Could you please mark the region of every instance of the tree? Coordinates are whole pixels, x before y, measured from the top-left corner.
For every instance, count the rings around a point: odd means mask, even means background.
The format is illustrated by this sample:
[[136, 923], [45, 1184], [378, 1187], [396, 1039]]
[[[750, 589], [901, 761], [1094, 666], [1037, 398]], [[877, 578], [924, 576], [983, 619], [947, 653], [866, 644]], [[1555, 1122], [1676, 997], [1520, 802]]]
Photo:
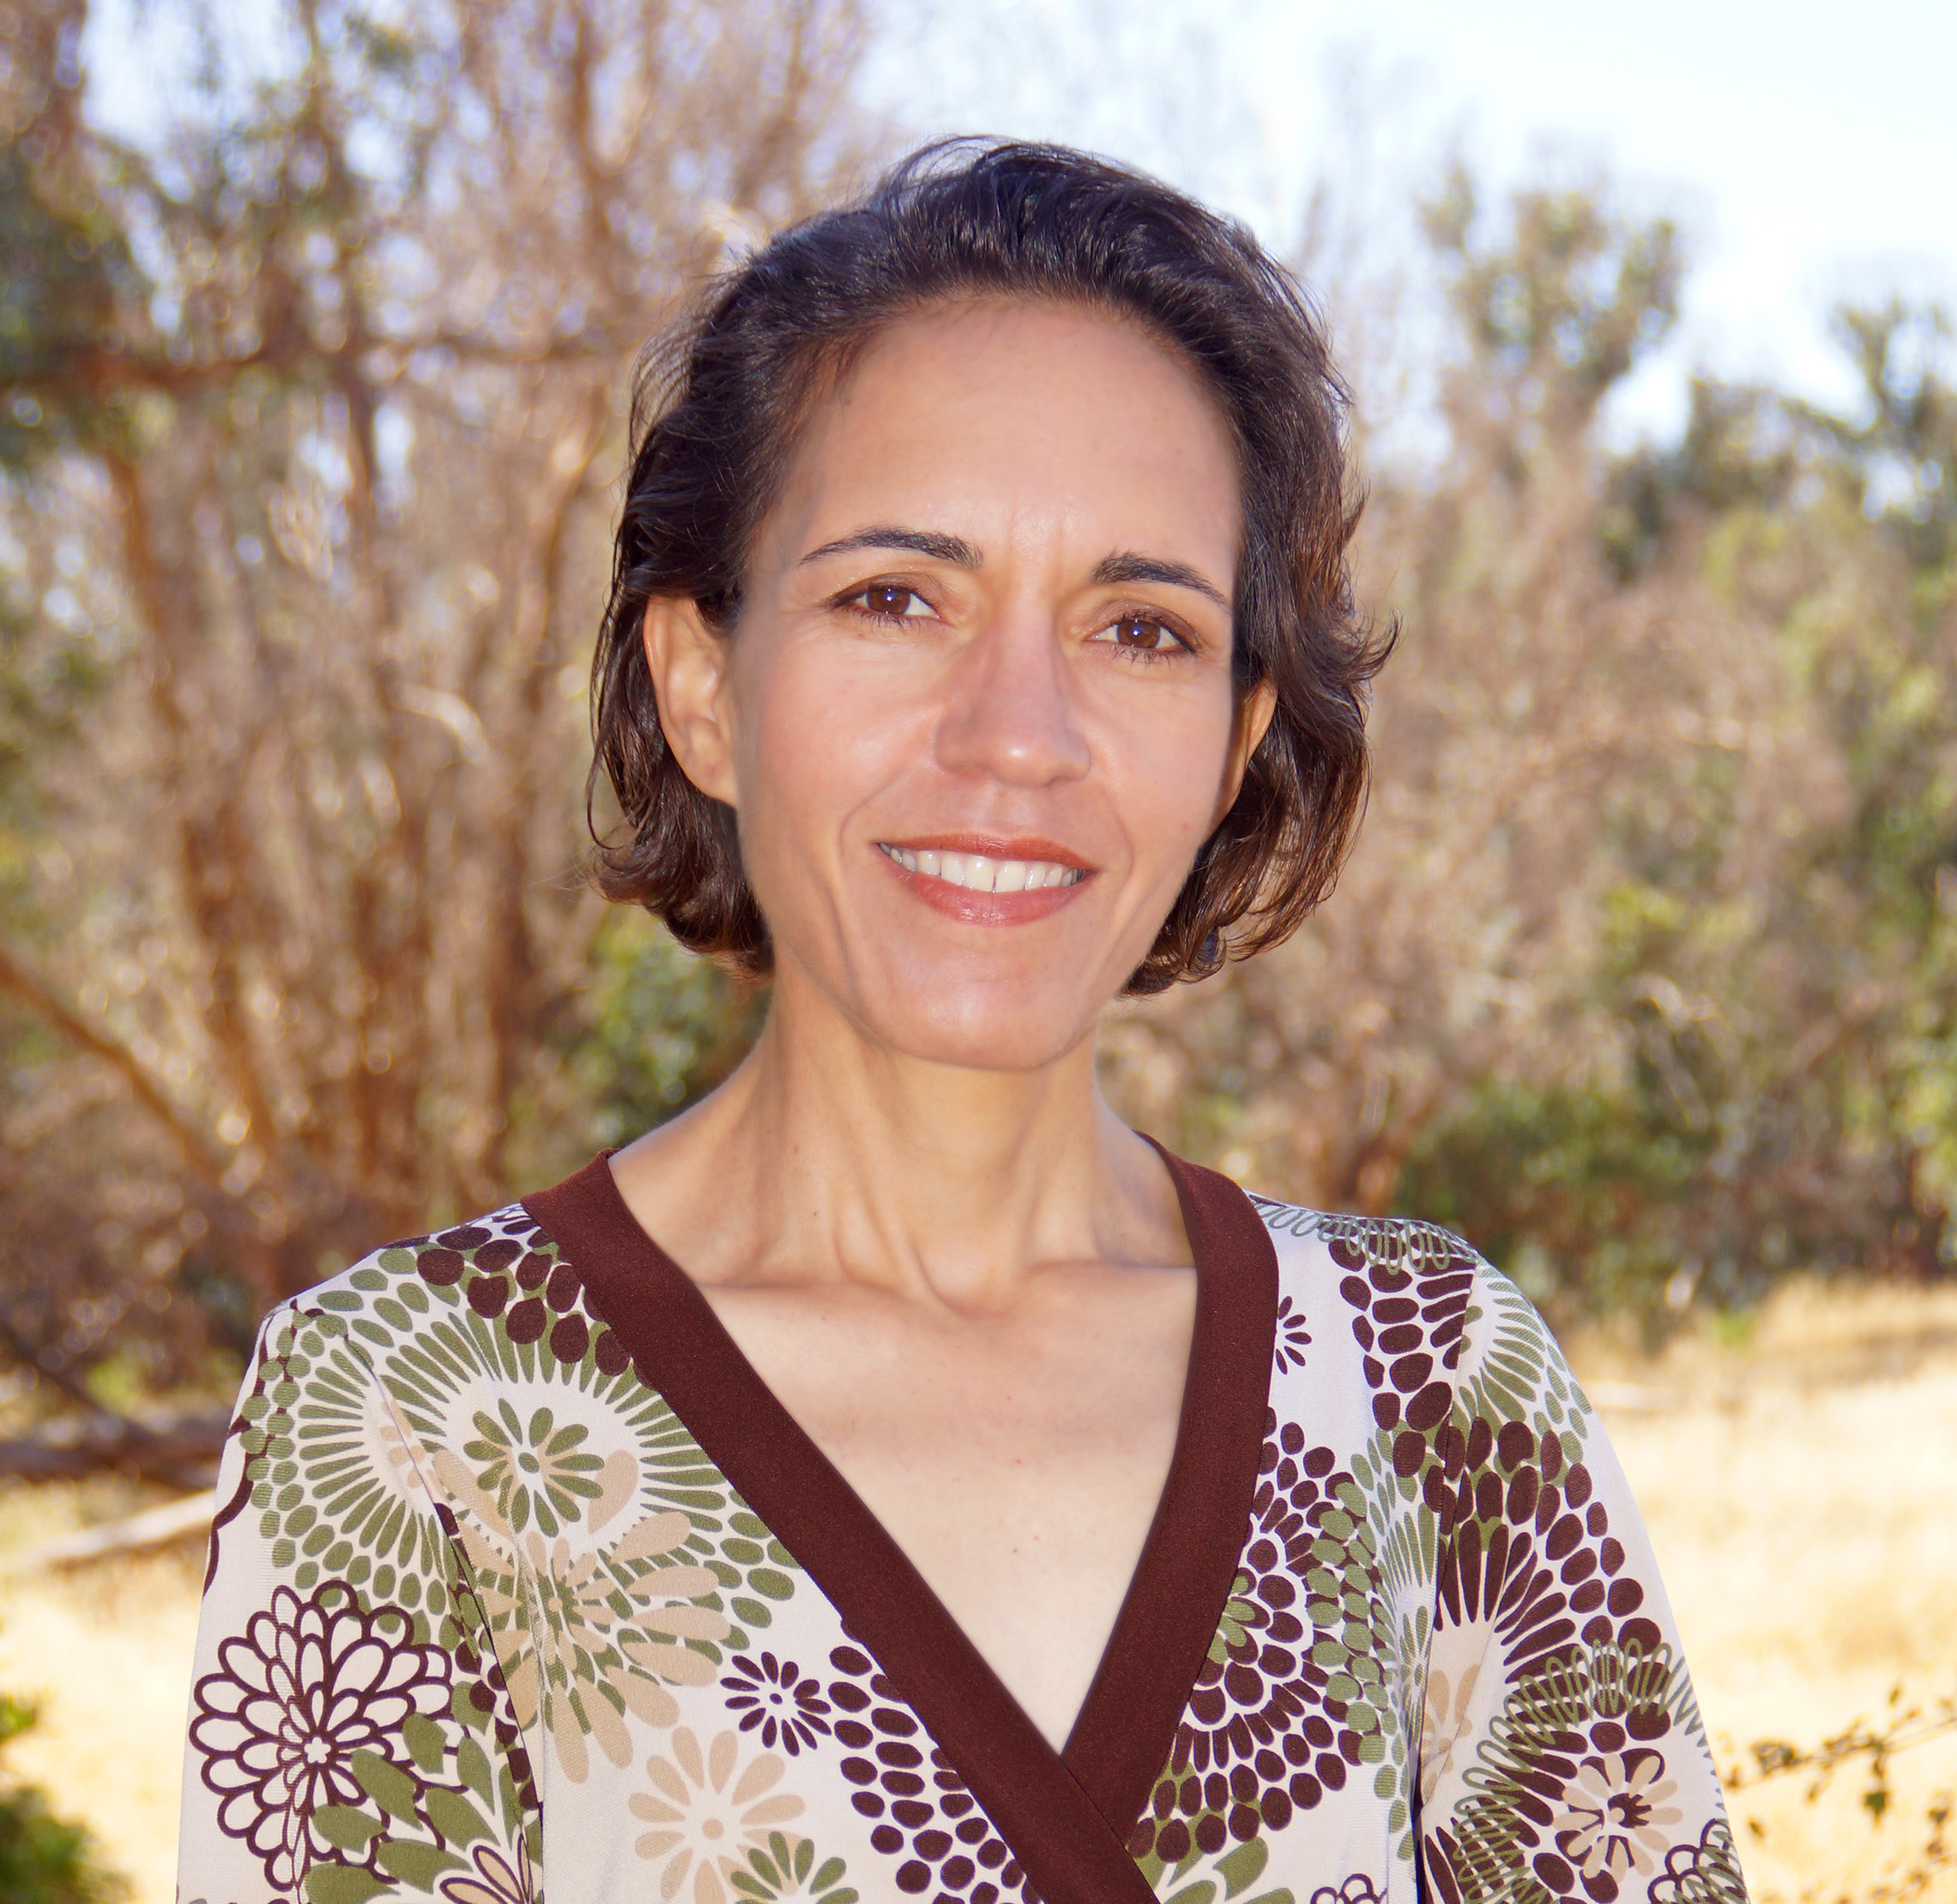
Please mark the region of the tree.
[[1957, 1180], [1957, 1018], [1950, 1009], [1954, 768], [1950, 405], [1938, 315], [1891, 307], [1839, 319], [1870, 391], [1861, 419], [1833, 418], [1770, 391], [1700, 383], [1680, 444], [1613, 458], [1596, 427], [1604, 397], [1670, 323], [1682, 266], [1669, 226], [1627, 215], [1604, 186], [1527, 190], [1491, 218], [1459, 174], [1428, 205], [1427, 227], [1456, 342], [1441, 390], [1447, 450], [1430, 465], [1378, 471], [1358, 552], [1362, 595], [1400, 617], [1402, 642], [1377, 693], [1375, 795], [1342, 890], [1294, 944], [1207, 988], [1133, 1011], [1110, 1041], [1109, 1074], [1129, 1107], [1248, 1181], [1316, 1205], [1410, 1212], [1455, 1224], [1562, 1315], [1633, 1309], [1655, 1327], [1700, 1292], [1735, 1303], [1791, 1266], [1936, 1268]]
[[853, 149], [836, 131], [859, 31], [849, 0], [736, 0], [643, 8], [618, 0], [501, 0], [391, 11], [293, 0], [288, 70], [255, 88], [223, 69], [218, 15], [178, 9], [217, 59], [203, 97], [154, 151], [105, 137], [82, 111], [82, 0], [34, 0], [10, 10], [0, 221], [27, 265], [0, 300], [0, 499], [9, 581], [0, 754], [8, 845], [0, 972], [9, 1062], [0, 1167], [15, 1221], [0, 1245], [10, 1346], [48, 1370], [92, 1363], [132, 1326], [193, 1356], [213, 1317], [231, 1326], [385, 1238], [504, 1198], [587, 1151], [609, 1093], [585, 1058], [607, 984], [671, 969], [667, 1054], [625, 1085], [668, 1100], [711, 1075], [746, 1022], [746, 1003], [629, 920], [607, 923], [575, 863], [588, 742], [583, 698], [634, 354], [730, 251], [810, 207]]

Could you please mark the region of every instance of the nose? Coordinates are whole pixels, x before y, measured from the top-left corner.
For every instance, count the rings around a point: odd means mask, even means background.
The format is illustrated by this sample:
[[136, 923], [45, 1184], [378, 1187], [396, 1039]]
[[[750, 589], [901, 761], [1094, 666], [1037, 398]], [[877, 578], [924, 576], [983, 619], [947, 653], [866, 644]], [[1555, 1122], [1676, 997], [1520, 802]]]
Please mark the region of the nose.
[[1038, 787], [1084, 777], [1091, 763], [1090, 751], [1072, 702], [1070, 671], [1050, 625], [1036, 614], [1019, 614], [996, 620], [960, 652], [951, 671], [947, 700], [937, 729], [936, 751], [939, 765], [952, 773], [981, 775], [1012, 785]]

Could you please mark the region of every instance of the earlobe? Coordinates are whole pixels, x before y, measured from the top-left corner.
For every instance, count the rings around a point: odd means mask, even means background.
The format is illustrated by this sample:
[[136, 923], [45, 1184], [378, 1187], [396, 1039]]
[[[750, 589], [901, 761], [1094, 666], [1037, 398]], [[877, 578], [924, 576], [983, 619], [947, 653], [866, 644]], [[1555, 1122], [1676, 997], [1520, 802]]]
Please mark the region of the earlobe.
[[696, 601], [661, 596], [647, 604], [641, 636], [664, 736], [684, 774], [701, 792], [728, 805], [735, 805], [733, 735], [727, 693], [727, 641], [708, 626]]

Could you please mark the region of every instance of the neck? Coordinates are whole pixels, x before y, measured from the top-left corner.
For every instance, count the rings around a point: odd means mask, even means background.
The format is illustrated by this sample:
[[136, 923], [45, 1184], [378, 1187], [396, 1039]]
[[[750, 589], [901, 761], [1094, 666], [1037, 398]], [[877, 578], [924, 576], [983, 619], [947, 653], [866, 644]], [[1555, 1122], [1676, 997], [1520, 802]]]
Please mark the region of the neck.
[[1098, 1091], [1091, 1032], [1051, 1062], [1031, 1071], [988, 1071], [921, 1060], [866, 1038], [789, 978], [778, 985], [762, 1036], [739, 1070], [708, 1099], [614, 1158], [613, 1172], [633, 1213], [694, 1278], [706, 1284], [857, 1284], [968, 1315], [1006, 1310], [1040, 1270], [1070, 1262], [1182, 1264], [1191, 1260], [1172, 1187], [1154, 1152], [1114, 1116]]

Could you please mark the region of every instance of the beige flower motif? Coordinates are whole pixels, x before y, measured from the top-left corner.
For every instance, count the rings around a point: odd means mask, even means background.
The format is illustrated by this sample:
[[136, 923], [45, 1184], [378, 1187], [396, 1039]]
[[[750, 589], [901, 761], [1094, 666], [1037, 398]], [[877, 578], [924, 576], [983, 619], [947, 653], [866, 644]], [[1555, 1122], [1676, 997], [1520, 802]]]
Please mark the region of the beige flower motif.
[[1664, 1761], [1655, 1751], [1629, 1755], [1607, 1754], [1584, 1761], [1573, 1782], [1566, 1786], [1549, 1830], [1562, 1855], [1576, 1865], [1586, 1879], [1632, 1873], [1646, 1877], [1657, 1871], [1671, 1840], [1668, 1828], [1682, 1821], [1682, 1810], [1665, 1803], [1677, 1793], [1676, 1780], [1663, 1778]]
[[1446, 1671], [1430, 1668], [1427, 1677], [1423, 1720], [1420, 1738], [1420, 1786], [1422, 1804], [1431, 1804], [1441, 1780], [1453, 1764], [1455, 1751], [1473, 1732], [1472, 1700], [1480, 1669], [1478, 1664], [1468, 1666], [1452, 1687]]
[[[460, 1460], [444, 1451], [433, 1457], [438, 1478], [467, 1508], [460, 1533], [498, 1651], [518, 1724], [528, 1732], [542, 1718], [567, 1777], [582, 1783], [590, 1773], [587, 1736], [615, 1766], [628, 1764], [633, 1747], [619, 1710], [605, 1689], [643, 1723], [664, 1728], [676, 1723], [680, 1708], [666, 1684], [708, 1684], [716, 1669], [685, 1641], [724, 1640], [731, 1625], [722, 1612], [686, 1603], [717, 1592], [713, 1572], [686, 1556], [639, 1573], [639, 1564], [679, 1552], [692, 1532], [687, 1515], [668, 1511], [633, 1520], [611, 1544], [574, 1554], [565, 1534], [548, 1544], [534, 1526], [520, 1538], [503, 1520], [497, 1503]], [[619, 1511], [618, 1489], [601, 1483], [601, 1493], [589, 1506], [590, 1521], [601, 1526]]]
[[804, 1801], [793, 1794], [773, 1792], [786, 1769], [783, 1759], [765, 1752], [740, 1766], [737, 1735], [731, 1731], [716, 1735], [704, 1751], [691, 1728], [680, 1727], [671, 1735], [671, 1756], [649, 1757], [646, 1768], [650, 1789], [631, 1796], [631, 1812], [651, 1827], [634, 1841], [637, 1854], [658, 1868], [660, 1897], [668, 1904], [686, 1889], [692, 1904], [730, 1904], [732, 1895], [725, 1880], [746, 1850], [764, 1845], [770, 1828], [801, 1816]]
[[400, 1497], [408, 1500], [421, 1512], [426, 1513], [433, 1497], [426, 1478], [429, 1454], [412, 1429], [401, 1417], [391, 1399], [378, 1393], [369, 1402], [365, 1425], [372, 1440], [371, 1446], [378, 1468]]

